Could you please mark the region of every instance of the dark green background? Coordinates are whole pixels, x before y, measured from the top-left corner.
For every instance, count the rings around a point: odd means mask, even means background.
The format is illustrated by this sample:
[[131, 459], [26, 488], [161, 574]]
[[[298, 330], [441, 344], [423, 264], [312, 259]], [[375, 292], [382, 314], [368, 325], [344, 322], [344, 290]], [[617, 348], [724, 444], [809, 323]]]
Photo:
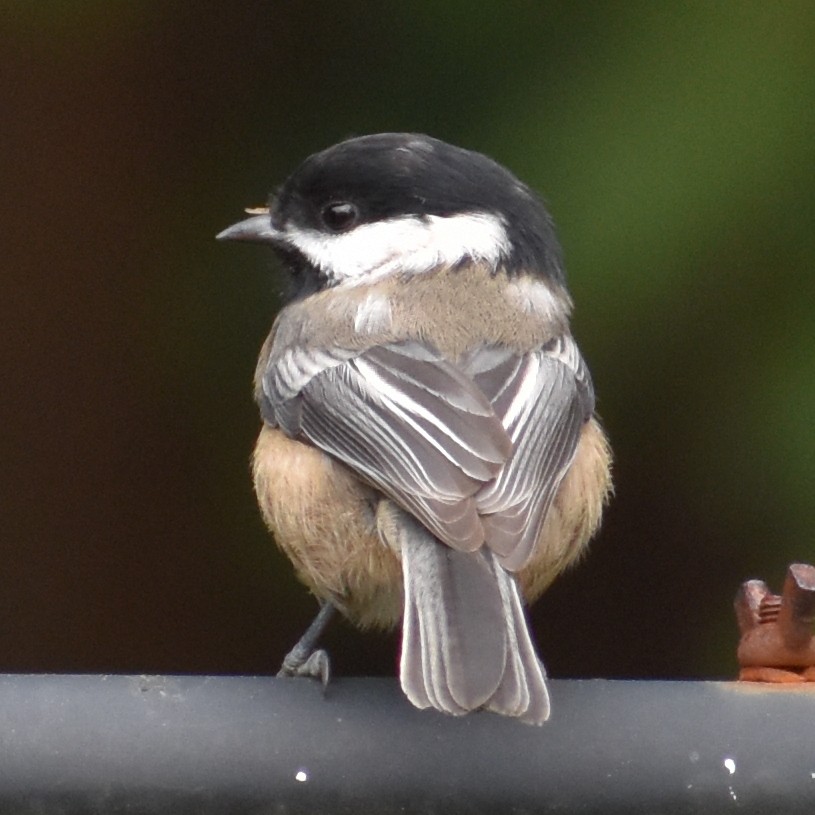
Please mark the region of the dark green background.
[[[555, 676], [733, 676], [737, 636], [730, 603], [741, 580], [761, 575], [778, 588], [789, 561], [815, 561], [815, 441], [812, 424], [815, 407], [815, 4], [808, 2], [317, 2], [5, 2], [0, 3], [0, 174], [3, 204], [0, 316], [0, 670], [272, 672], [315, 608], [261, 527], [247, 466], [258, 423], [250, 382], [257, 351], [275, 312], [274, 266], [263, 249], [216, 244], [212, 236], [266, 196], [306, 154], [350, 135], [383, 130], [419, 130], [493, 155], [546, 195], [558, 224], [577, 308], [574, 328], [595, 377], [600, 410], [615, 446], [617, 496], [587, 560], [556, 584], [532, 612], [543, 656]], [[340, 624], [329, 642], [339, 672], [393, 672], [396, 638], [357, 634]]]

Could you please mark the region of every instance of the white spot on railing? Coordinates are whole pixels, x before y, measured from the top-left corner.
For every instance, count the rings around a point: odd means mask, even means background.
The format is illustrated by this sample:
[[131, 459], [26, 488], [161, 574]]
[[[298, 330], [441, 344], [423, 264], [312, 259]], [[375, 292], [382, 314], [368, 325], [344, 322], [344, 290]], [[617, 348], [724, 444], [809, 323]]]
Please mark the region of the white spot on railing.
[[[722, 763], [732, 777], [736, 771], [736, 761], [731, 757], [725, 757]], [[734, 802], [738, 801], [737, 795], [732, 785], [728, 785], [728, 791], [731, 798]]]
[[299, 782], [305, 782], [308, 780], [308, 776], [307, 772], [301, 769], [296, 772], [295, 776], [295, 780]]

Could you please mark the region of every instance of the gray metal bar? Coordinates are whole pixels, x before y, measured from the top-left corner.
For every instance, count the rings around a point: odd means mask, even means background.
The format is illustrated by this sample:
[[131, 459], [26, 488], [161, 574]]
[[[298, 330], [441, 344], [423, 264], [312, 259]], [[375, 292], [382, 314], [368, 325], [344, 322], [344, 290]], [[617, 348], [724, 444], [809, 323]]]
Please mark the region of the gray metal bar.
[[0, 811], [18, 813], [183, 813], [187, 812], [316, 813], [548, 812], [611, 813], [815, 813], [815, 688], [739, 686], [733, 683], [589, 680], [552, 682], [553, 717], [540, 729], [486, 713], [458, 719], [412, 709], [391, 679], [339, 679], [323, 695], [319, 683], [310, 680], [237, 677], [0, 675]]

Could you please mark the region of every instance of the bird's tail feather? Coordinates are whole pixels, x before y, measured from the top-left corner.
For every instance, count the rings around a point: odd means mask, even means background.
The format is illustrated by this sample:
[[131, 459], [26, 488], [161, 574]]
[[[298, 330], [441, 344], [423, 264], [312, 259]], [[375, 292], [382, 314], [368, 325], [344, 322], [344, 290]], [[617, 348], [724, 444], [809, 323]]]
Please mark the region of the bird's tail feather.
[[481, 707], [537, 725], [549, 718], [549, 703], [544, 671], [531, 639], [515, 580], [485, 548], [476, 552], [459, 552], [438, 541], [407, 513], [392, 507], [386, 538], [402, 555], [405, 603], [400, 674], [401, 686], [411, 702], [419, 708], [431, 707], [457, 716]]

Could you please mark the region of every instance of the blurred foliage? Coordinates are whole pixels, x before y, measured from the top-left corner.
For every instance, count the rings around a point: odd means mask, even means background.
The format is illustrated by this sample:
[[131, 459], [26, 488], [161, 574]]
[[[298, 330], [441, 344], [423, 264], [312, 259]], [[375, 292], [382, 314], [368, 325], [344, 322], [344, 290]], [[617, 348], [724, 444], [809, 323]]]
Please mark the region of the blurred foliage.
[[[420, 130], [494, 156], [546, 195], [559, 227], [577, 308], [574, 328], [592, 369], [616, 455], [617, 496], [590, 557], [555, 586], [533, 612], [543, 653], [555, 675], [680, 676], [733, 675], [736, 634], [730, 603], [740, 581], [758, 575], [779, 586], [788, 561], [813, 561], [815, 306], [815, 5], [809, 2], [533, 2], [374, 2], [116, 3], [7, 0], [0, 4], [0, 103], [4, 112], [0, 172], [7, 183], [1, 357], [10, 375], [2, 411], [2, 510], [5, 556], [2, 649], [5, 669], [271, 670], [314, 607], [270, 544], [255, 510], [246, 466], [258, 420], [249, 394], [254, 358], [274, 313], [277, 284], [272, 263], [261, 250], [215, 245], [211, 236], [269, 193], [306, 154], [352, 134], [388, 130]], [[337, 630], [331, 637], [340, 670], [391, 671], [394, 642]]]

